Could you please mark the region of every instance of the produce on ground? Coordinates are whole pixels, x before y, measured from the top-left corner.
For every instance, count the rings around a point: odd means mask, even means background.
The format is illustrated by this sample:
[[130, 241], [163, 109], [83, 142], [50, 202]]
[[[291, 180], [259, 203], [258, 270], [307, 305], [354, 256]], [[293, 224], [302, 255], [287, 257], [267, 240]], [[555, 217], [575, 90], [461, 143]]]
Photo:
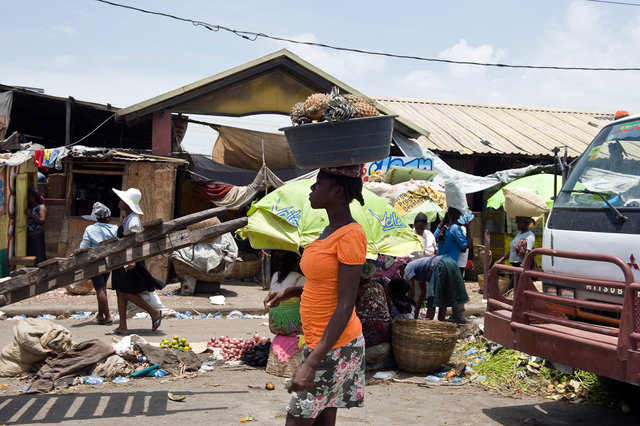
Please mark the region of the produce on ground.
[[226, 336], [221, 336], [217, 338], [214, 335], [206, 346], [213, 349], [220, 348], [222, 357], [226, 361], [239, 360], [243, 354], [253, 349], [253, 348], [261, 343], [265, 343], [270, 341], [270, 337], [262, 337], [256, 332], [253, 337], [246, 340], [239, 338], [230, 338]]
[[164, 338], [160, 344], [161, 348], [169, 349], [192, 350], [188, 343], [186, 338], [181, 338], [177, 335], [174, 335], [172, 339]]

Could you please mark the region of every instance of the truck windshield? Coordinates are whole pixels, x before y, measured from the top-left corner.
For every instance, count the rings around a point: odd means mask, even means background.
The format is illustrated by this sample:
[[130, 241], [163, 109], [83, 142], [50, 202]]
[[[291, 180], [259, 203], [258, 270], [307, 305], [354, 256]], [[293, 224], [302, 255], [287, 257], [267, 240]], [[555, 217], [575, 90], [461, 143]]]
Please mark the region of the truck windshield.
[[640, 209], [640, 120], [637, 119], [605, 127], [591, 144], [587, 150], [579, 159], [574, 169], [564, 185], [555, 203], [555, 207], [608, 208], [603, 197], [613, 206], [621, 208]]

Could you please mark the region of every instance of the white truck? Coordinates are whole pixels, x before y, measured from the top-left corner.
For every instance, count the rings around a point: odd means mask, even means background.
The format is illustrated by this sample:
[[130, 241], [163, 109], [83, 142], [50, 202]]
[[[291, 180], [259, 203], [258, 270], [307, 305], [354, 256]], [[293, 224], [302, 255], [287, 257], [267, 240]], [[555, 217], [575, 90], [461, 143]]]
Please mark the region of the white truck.
[[[543, 248], [531, 250], [519, 268], [496, 264], [487, 272], [490, 257], [485, 253], [485, 274], [487, 286], [487, 311], [485, 317], [485, 336], [503, 345], [562, 364], [588, 371], [619, 381], [640, 385], [640, 114], [620, 119], [606, 125], [577, 160], [559, 192], [549, 216], [543, 236]], [[507, 298], [498, 291], [498, 275], [501, 271], [516, 274], [513, 299]], [[535, 266], [535, 258], [542, 255], [542, 271]], [[534, 284], [535, 280], [543, 282], [542, 291]], [[491, 244], [487, 233], [485, 245]]]
[[[640, 281], [640, 115], [635, 115], [609, 123], [604, 127], [577, 161], [558, 195], [547, 221], [543, 236], [543, 248], [573, 252], [606, 254], [619, 257], [629, 265], [636, 282]], [[610, 280], [623, 281], [622, 271], [616, 265], [606, 262], [591, 262], [587, 264], [579, 260], [549, 256], [542, 256], [542, 267], [547, 273], [584, 277], [595, 281], [585, 286], [565, 284], [551, 280], [543, 280], [544, 293], [567, 297], [622, 305], [624, 290], [620, 288], [613, 288], [594, 283], [598, 280]], [[619, 325], [619, 315], [590, 309], [565, 307], [563, 311], [570, 316], [612, 325]]]

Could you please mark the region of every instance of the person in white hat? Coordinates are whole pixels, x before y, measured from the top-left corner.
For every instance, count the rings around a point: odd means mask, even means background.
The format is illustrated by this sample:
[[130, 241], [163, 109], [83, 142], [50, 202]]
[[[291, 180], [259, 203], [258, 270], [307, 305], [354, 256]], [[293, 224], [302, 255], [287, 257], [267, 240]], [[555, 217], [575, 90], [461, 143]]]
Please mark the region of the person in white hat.
[[[87, 227], [84, 232], [82, 240], [79, 247], [83, 248], [87, 247], [94, 248], [98, 247], [100, 242], [116, 237], [117, 233], [117, 225], [108, 224], [111, 214], [110, 209], [105, 205], [97, 201], [93, 206], [90, 218], [98, 221]], [[112, 324], [113, 320], [109, 310], [106, 285], [110, 275], [110, 271], [91, 279], [93, 286], [95, 290], [98, 304], [98, 311], [96, 315], [96, 319], [99, 324]]]
[[[163, 283], [153, 277], [146, 268], [144, 261], [140, 261], [112, 271], [112, 288], [117, 292], [118, 308], [120, 320], [119, 327], [105, 334], [125, 335], [129, 333], [127, 326], [127, 302], [131, 302], [148, 312], [152, 320], [152, 330], [155, 331], [160, 325], [162, 318], [162, 311], [154, 308], [141, 297], [140, 293], [147, 291], [154, 291], [163, 287]], [[142, 227], [139, 215], [143, 214], [140, 204], [142, 193], [137, 188], [130, 188], [125, 191], [118, 190], [114, 188], [114, 192], [120, 199], [118, 207], [126, 215], [116, 233], [121, 239], [126, 231], [140, 232]]]

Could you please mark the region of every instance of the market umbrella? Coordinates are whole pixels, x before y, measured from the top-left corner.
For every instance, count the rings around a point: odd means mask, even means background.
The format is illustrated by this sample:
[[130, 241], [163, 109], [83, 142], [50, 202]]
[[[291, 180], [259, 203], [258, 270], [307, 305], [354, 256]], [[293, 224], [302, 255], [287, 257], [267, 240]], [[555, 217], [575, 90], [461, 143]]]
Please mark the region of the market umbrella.
[[[290, 182], [272, 192], [253, 205], [248, 213], [248, 225], [237, 231], [242, 238], [249, 238], [252, 247], [257, 248], [297, 251], [317, 238], [329, 222], [324, 209], [311, 209], [308, 197], [315, 179], [305, 179]], [[364, 207], [354, 200], [350, 205], [352, 216], [363, 228], [367, 236], [367, 257], [375, 259], [379, 253], [394, 256], [403, 256], [415, 251], [420, 251], [424, 249], [422, 241], [387, 202], [370, 191], [363, 188]]]
[[[548, 174], [536, 174], [517, 179], [504, 186], [503, 188], [525, 188], [533, 191], [542, 198], [549, 208], [553, 207], [554, 185], [554, 175]], [[505, 198], [502, 189], [501, 189], [487, 200], [487, 207], [497, 209], [504, 206]], [[562, 180], [561, 176], [556, 176], [558, 190], [562, 184]]]
[[424, 213], [427, 217], [429, 222], [434, 222], [438, 217], [442, 218], [446, 212], [446, 199], [444, 187], [429, 181], [419, 180], [410, 180], [393, 186], [394, 197], [396, 200], [394, 204], [394, 208], [402, 217], [408, 223], [412, 223], [418, 213]]

